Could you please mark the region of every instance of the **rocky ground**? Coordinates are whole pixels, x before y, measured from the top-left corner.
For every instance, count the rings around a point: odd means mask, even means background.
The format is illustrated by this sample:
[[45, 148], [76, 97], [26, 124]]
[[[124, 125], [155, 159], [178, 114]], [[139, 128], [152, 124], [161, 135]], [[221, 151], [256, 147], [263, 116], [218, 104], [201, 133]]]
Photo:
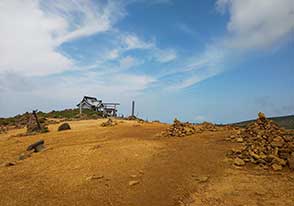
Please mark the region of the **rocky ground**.
[[259, 166], [265, 169], [272, 169], [276, 171], [282, 170], [283, 167], [289, 167], [290, 169], [294, 169], [294, 135], [290, 132], [280, 127], [272, 121], [267, 119], [263, 113], [259, 113], [258, 118], [256, 121], [250, 124], [242, 131], [240, 131], [235, 135], [230, 136], [227, 140], [233, 141], [237, 142], [242, 143], [242, 147], [233, 150], [228, 154], [236, 159], [234, 159], [236, 165], [241, 166], [248, 162], [249, 163], [257, 164]]
[[[181, 205], [200, 206], [204, 205], [213, 206], [217, 205], [224, 206], [249, 205], [258, 206], [265, 205], [290, 206], [294, 205], [294, 173], [288, 166], [284, 166], [280, 171], [262, 168], [257, 164], [247, 162], [240, 157], [246, 164], [242, 166], [234, 165], [234, 159], [227, 156], [228, 151], [240, 149], [247, 141], [245, 137], [249, 130], [237, 130], [233, 128], [208, 126], [212, 129], [197, 131], [197, 126], [193, 125], [194, 133], [180, 137], [174, 136], [158, 136], [164, 131], [168, 131], [171, 126], [157, 122], [150, 123], [144, 122], [120, 120], [115, 127], [101, 127], [101, 123], [106, 122], [108, 119], [94, 120], [70, 121], [71, 130], [58, 131], [59, 124], [49, 125], [49, 132], [38, 134], [32, 136], [18, 137], [17, 134], [26, 132], [26, 129], [14, 129], [0, 135], [0, 205], [111, 205], [172, 206]], [[37, 153], [30, 153], [26, 152], [27, 147], [41, 139], [44, 140], [45, 149]], [[225, 141], [229, 136], [232, 141]], [[179, 121], [175, 124], [183, 125]], [[286, 141], [282, 135], [284, 145]]]

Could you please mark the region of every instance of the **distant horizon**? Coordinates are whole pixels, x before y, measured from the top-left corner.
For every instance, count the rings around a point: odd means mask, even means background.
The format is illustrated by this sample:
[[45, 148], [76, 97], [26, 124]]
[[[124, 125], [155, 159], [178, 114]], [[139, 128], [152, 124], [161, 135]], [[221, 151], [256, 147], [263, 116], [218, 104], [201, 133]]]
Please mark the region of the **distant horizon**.
[[[240, 123], [257, 119], [258, 118], [258, 114], [256, 114], [256, 117], [249, 119], [240, 120], [233, 122], [221, 122], [221, 120], [220, 120], [217, 122], [212, 122], [210, 123], [221, 124], [231, 124]], [[186, 120], [175, 117], [172, 120], [168, 121], [162, 121], [158, 119], [151, 119], [153, 118], [148, 119], [140, 116], [141, 115], [135, 115], [139, 118], [150, 121], [154, 121], [159, 120], [160, 122], [167, 123], [172, 123], [175, 118], [176, 118], [183, 122], [186, 122]], [[78, 107], [74, 107], [72, 108], [66, 108], [57, 110], [53, 110], [55, 109], [45, 111], [36, 109], [39, 111], [37, 112], [40, 112], [49, 113], [55, 111], [62, 111], [70, 109], [79, 109]], [[5, 116], [7, 117], [0, 116], [0, 118], [10, 118], [14, 117], [18, 115], [22, 115], [26, 113], [32, 113], [32, 109], [31, 111], [27, 111], [10, 116]], [[285, 117], [294, 116], [294, 114], [283, 115], [277, 116], [268, 116], [265, 114], [267, 118], [274, 118]], [[125, 117], [127, 117], [131, 115], [131, 107], [130, 109], [130, 113], [128, 114], [123, 114], [118, 111], [118, 116], [120, 117], [122, 115]], [[187, 121], [193, 123], [211, 122], [209, 121], [204, 120], [202, 121]]]
[[196, 122], [232, 123], [254, 119], [260, 110], [270, 117], [294, 115], [294, 7], [293, 0], [247, 0], [189, 0], [185, 1], [173, 0], [96, 0], [63, 0], [56, 2], [41, 0], [3, 0], [0, 4], [0, 117], [8, 117], [36, 109], [43, 111], [60, 110], [73, 107], [86, 95], [93, 96], [108, 102], [120, 102], [119, 113], [130, 114], [132, 100], [136, 100], [136, 110], [143, 119], [152, 119], [171, 123], [175, 117], [183, 121]]

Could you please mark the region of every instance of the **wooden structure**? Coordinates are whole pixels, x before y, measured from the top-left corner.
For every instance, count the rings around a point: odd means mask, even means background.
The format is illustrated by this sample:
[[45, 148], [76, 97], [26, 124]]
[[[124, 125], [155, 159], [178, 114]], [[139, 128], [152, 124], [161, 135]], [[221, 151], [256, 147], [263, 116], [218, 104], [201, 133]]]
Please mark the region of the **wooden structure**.
[[84, 96], [84, 97], [79, 104], [77, 104], [80, 110], [80, 114], [82, 113], [82, 109], [90, 109], [98, 112], [102, 112], [103, 114], [103, 116], [117, 116], [117, 106], [121, 104], [117, 103], [105, 103], [101, 101], [103, 100], [98, 100], [98, 99], [94, 97]]

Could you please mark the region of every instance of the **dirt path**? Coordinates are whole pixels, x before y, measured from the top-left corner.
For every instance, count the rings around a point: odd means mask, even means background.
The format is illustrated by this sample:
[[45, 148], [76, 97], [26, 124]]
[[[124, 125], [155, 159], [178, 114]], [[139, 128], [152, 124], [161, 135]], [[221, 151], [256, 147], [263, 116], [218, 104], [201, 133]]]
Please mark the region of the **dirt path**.
[[[57, 125], [50, 125], [51, 133], [27, 137], [17, 137], [9, 138], [10, 134], [0, 136], [0, 162], [15, 160], [22, 151], [31, 143], [41, 138], [45, 140], [48, 150], [35, 154], [30, 158], [17, 162], [16, 166], [8, 167], [0, 166], [0, 205], [62, 205], [124, 205], [128, 206], [173, 205], [287, 205], [294, 205], [294, 175], [288, 171], [273, 174], [251, 168], [234, 168], [230, 162], [226, 161], [225, 152], [234, 145], [223, 141], [226, 134], [222, 132], [208, 132], [187, 137], [170, 139], [157, 137], [156, 134], [163, 130], [167, 125], [155, 123], [143, 124], [128, 121], [111, 128], [103, 128], [99, 126], [102, 120], [92, 121], [71, 122], [72, 131], [56, 132]], [[132, 187], [128, 184], [132, 181], [136, 181]]]

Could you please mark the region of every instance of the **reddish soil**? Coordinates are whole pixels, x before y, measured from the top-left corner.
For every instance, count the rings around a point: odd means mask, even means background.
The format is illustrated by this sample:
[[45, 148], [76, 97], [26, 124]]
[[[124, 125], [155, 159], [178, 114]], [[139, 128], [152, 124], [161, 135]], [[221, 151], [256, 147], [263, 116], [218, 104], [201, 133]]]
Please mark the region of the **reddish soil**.
[[[138, 123], [134, 121], [118, 121], [118, 125], [111, 127], [101, 127], [102, 120], [70, 121], [71, 130], [57, 132], [58, 124], [49, 126], [50, 133], [31, 136], [19, 137], [12, 137], [24, 130], [12, 130], [5, 134], [0, 134], [0, 198], [0, 205], [84, 205], [161, 206], [189, 205], [194, 206], [206, 205], [211, 206], [215, 205], [228, 206], [245, 205], [260, 206], [265, 205], [294, 206], [294, 173], [285, 168], [280, 172], [269, 171], [258, 169], [253, 166], [239, 167], [234, 167], [231, 161], [226, 158], [226, 152], [239, 144], [224, 141], [231, 131], [206, 132], [185, 137], [171, 138], [157, 136], [169, 125], [158, 123]], [[40, 139], [45, 139], [46, 150], [39, 153], [34, 153], [31, 157], [18, 162], [18, 157], [28, 146]], [[1, 164], [13, 160], [17, 165], [6, 167]], [[133, 185], [129, 185], [130, 181], [138, 181]]]

